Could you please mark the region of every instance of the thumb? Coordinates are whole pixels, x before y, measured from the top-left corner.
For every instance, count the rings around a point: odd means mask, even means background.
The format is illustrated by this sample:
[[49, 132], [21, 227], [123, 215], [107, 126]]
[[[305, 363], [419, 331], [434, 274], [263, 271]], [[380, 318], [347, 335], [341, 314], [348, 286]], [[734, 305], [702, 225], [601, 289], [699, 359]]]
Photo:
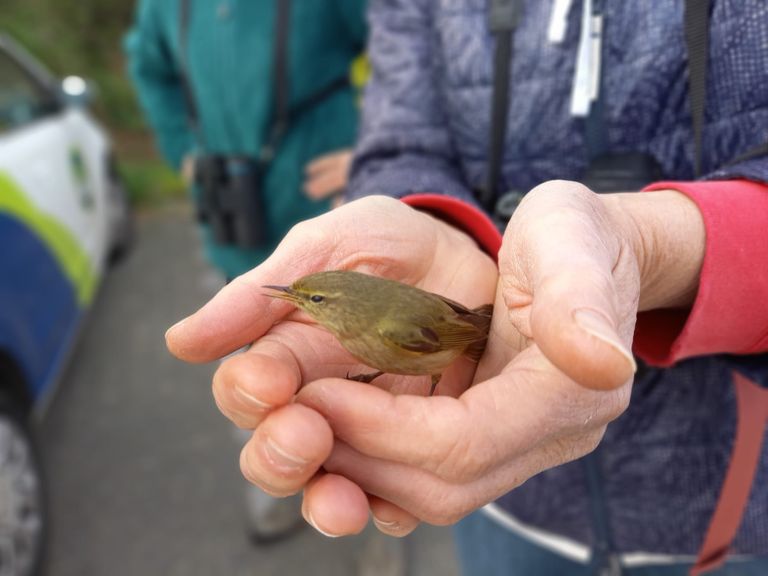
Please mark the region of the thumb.
[[622, 330], [620, 314], [614, 304], [616, 297], [610, 277], [595, 271], [561, 269], [557, 274], [544, 280], [537, 289], [531, 313], [531, 327], [534, 340], [547, 358], [559, 369], [572, 379], [587, 388], [600, 389], [613, 389], [625, 384], [633, 375], [636, 370], [636, 364], [629, 348], [630, 337], [621, 337], [629, 330]]
[[[626, 255], [631, 251], [623, 249], [619, 230], [599, 197], [584, 187], [576, 186], [544, 191], [529, 202], [516, 229], [522, 232], [507, 234], [516, 254], [523, 252], [511, 269], [521, 271], [532, 296], [530, 312], [530, 332], [534, 341], [548, 360], [569, 377], [587, 388], [610, 389], [619, 387], [627, 382], [637, 369], [630, 349], [634, 328], [639, 290], [639, 278], [636, 267]], [[505, 302], [515, 302], [514, 294], [505, 295]], [[519, 275], [517, 282], [504, 282], [501, 286], [519, 284]]]

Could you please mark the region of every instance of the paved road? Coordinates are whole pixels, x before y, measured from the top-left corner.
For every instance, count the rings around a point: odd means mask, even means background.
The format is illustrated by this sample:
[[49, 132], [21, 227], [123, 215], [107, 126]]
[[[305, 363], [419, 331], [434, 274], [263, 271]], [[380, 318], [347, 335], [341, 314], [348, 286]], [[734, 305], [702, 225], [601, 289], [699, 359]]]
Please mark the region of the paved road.
[[42, 420], [41, 433], [50, 482], [53, 526], [49, 576], [150, 576], [273, 575], [396, 576], [400, 574], [455, 576], [456, 570], [449, 530], [423, 526], [403, 542], [386, 538], [371, 529], [356, 537], [330, 540], [306, 528], [289, 541], [265, 547], [253, 547], [245, 536], [241, 499], [242, 485], [237, 466], [239, 448], [233, 440], [232, 429], [215, 410], [208, 388], [213, 367], [190, 367], [172, 359], [164, 350], [163, 330], [196, 308], [215, 291], [217, 282], [204, 263], [188, 209], [183, 204], [142, 216], [139, 221], [139, 242], [132, 256], [107, 277], [60, 388]]

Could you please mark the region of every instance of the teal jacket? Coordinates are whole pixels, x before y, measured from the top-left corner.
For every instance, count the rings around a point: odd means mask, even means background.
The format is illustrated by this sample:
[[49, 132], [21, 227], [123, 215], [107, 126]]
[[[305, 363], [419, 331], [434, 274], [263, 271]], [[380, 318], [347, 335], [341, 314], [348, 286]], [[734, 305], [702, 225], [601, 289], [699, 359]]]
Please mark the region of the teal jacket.
[[[272, 67], [275, 0], [190, 0], [187, 52], [190, 78], [207, 153], [256, 155], [269, 130], [272, 108]], [[316, 202], [305, 197], [302, 191], [304, 166], [318, 155], [352, 145], [356, 132], [356, 94], [352, 87], [341, 89], [293, 120], [264, 179], [268, 243], [261, 249], [247, 250], [215, 244], [206, 226], [202, 226], [206, 252], [211, 262], [230, 278], [252, 268], [268, 256], [293, 224], [328, 210], [328, 201]], [[200, 148], [189, 129], [179, 70], [179, 0], [139, 0], [134, 26], [125, 39], [130, 74], [137, 88], [139, 100], [155, 132], [160, 149], [168, 161], [178, 169], [184, 156]], [[290, 102], [295, 105], [350, 71], [351, 62], [365, 50], [365, 0], [293, 0], [291, 12], [288, 75]]]

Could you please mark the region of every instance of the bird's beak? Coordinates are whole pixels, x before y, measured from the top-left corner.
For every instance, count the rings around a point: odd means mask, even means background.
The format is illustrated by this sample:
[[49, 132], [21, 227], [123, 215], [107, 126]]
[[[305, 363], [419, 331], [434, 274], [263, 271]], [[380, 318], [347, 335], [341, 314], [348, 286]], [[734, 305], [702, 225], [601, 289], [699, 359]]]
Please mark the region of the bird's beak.
[[297, 296], [290, 286], [284, 286], [266, 285], [261, 287], [274, 291], [274, 293], [266, 294], [268, 296], [275, 298], [286, 300], [293, 302], [297, 302], [298, 298]]

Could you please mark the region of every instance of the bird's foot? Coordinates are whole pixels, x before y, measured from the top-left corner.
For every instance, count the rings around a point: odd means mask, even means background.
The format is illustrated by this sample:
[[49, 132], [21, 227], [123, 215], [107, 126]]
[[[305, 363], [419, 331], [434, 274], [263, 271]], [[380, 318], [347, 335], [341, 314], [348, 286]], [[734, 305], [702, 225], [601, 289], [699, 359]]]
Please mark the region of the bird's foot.
[[366, 383], [370, 383], [376, 378], [385, 373], [381, 371], [376, 372], [367, 374], [359, 374], [355, 376], [351, 376], [347, 372], [346, 379], [353, 381], [361, 382]]
[[441, 378], [441, 374], [433, 374], [431, 380], [431, 386], [429, 394], [429, 396], [433, 396], [436, 388]]

